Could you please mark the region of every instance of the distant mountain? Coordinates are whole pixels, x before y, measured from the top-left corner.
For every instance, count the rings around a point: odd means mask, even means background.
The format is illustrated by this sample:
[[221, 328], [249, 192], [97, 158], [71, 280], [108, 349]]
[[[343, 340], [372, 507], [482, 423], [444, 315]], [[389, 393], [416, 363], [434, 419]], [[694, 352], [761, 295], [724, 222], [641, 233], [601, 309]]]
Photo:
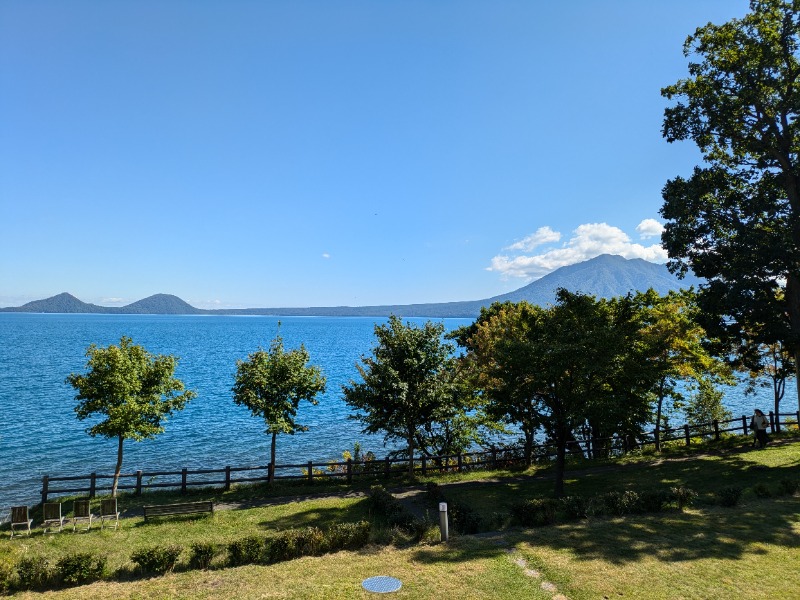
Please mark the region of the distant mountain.
[[177, 296], [166, 294], [156, 294], [128, 305], [116, 309], [119, 313], [128, 314], [171, 314], [175, 315], [182, 314], [203, 314], [207, 312], [201, 309], [195, 308]]
[[13, 312], [52, 313], [103, 313], [108, 312], [109, 307], [104, 307], [92, 304], [86, 303], [80, 300], [68, 293], [62, 293], [47, 299], [33, 301], [18, 307], [0, 308], [0, 311]]
[[0, 308], [0, 312], [75, 313], [135, 314], [193, 314], [226, 315], [323, 316], [354, 316], [385, 317], [393, 314], [403, 317], [445, 318], [450, 317], [476, 318], [480, 312], [481, 307], [504, 301], [517, 302], [523, 300], [542, 306], [554, 303], [556, 290], [562, 287], [574, 292], [581, 292], [607, 298], [652, 288], [661, 293], [697, 285], [702, 281], [692, 275], [682, 280], [671, 274], [665, 266], [638, 259], [628, 259], [613, 255], [602, 255], [589, 260], [561, 268], [515, 291], [482, 300], [442, 303], [348, 307], [268, 308], [206, 310], [195, 308], [174, 295], [157, 294], [122, 307], [106, 307], [85, 303], [66, 292], [44, 300], [33, 301], [19, 307]]

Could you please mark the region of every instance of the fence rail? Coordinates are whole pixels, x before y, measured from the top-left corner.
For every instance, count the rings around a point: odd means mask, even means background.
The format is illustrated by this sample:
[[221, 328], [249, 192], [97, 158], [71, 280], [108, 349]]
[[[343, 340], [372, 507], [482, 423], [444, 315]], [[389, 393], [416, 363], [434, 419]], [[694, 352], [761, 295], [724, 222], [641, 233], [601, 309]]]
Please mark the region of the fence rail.
[[[344, 479], [350, 483], [354, 477], [388, 476], [409, 472], [409, 461], [405, 457], [401, 459], [386, 457], [382, 459], [312, 462], [281, 465], [231, 466], [215, 469], [208, 468], [191, 470], [184, 468], [178, 471], [141, 471], [120, 474], [118, 489], [132, 490], [139, 496], [144, 489], [164, 488], [179, 489], [185, 494], [190, 486], [221, 486], [228, 491], [236, 483], [272, 482], [278, 479], [287, 480]], [[413, 472], [422, 474], [513, 466], [525, 460], [522, 446], [507, 446], [498, 448], [450, 455], [412, 457], [410, 466]], [[566, 449], [569, 455], [587, 458], [620, 454], [655, 443], [655, 432], [650, 432], [633, 440], [619, 437], [574, 439]], [[684, 441], [687, 446], [697, 437], [720, 439], [721, 434], [741, 431], [746, 437], [750, 430], [748, 416], [665, 429], [660, 432], [660, 442]], [[86, 475], [43, 477], [41, 495], [43, 504], [52, 495], [88, 492], [90, 497], [112, 489], [113, 475], [93, 473]], [[538, 461], [552, 460], [557, 452], [554, 444], [539, 444], [533, 446], [533, 458]], [[770, 431], [774, 433], [780, 426], [780, 417], [793, 417], [800, 428], [800, 411], [793, 413], [769, 413]], [[74, 486], [68, 482], [88, 482], [88, 485]]]

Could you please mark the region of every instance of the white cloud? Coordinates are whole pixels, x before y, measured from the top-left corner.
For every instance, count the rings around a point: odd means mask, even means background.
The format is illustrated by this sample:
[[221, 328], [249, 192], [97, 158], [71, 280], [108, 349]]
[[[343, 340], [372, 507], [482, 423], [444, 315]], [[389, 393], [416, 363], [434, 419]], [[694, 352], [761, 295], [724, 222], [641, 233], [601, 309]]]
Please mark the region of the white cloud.
[[328, 259], [330, 258], [330, 254], [326, 252], [325, 252], [321, 255], [323, 259]]
[[505, 248], [505, 250], [516, 250], [525, 252], [529, 252], [541, 245], [559, 241], [562, 233], [552, 230], [548, 225], [540, 228], [534, 233], [515, 243]]
[[101, 302], [104, 304], [118, 304], [122, 303], [125, 299], [123, 298], [115, 297], [111, 297], [109, 298], [103, 298]]
[[661, 223], [654, 219], [649, 218], [642, 221], [637, 225], [636, 230], [639, 234], [641, 239], [647, 239], [653, 237], [660, 237], [665, 227]]
[[[572, 237], [559, 248], [552, 248], [536, 254], [514, 256], [506, 254], [495, 256], [487, 270], [499, 272], [503, 278], [512, 277], [535, 280], [561, 267], [584, 261], [603, 254], [615, 254], [629, 259], [639, 258], [652, 262], [661, 263], [666, 261], [668, 257], [666, 252], [660, 244], [645, 246], [631, 242], [630, 237], [620, 229], [604, 223], [582, 224], [574, 230]], [[560, 239], [560, 235], [548, 227], [542, 228], [524, 240], [504, 249], [526, 251], [523, 242], [536, 237], [546, 229], [551, 242]], [[639, 227], [648, 231], [654, 231], [652, 225], [646, 219]]]

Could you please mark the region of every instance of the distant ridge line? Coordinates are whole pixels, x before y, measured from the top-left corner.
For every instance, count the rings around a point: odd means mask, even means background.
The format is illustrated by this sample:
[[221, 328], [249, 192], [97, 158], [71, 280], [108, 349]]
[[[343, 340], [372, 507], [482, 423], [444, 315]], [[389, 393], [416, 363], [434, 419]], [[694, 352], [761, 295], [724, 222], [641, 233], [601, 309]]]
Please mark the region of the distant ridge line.
[[601, 255], [586, 261], [563, 267], [517, 290], [483, 300], [395, 305], [288, 308], [198, 309], [176, 296], [168, 294], [156, 294], [121, 307], [106, 307], [84, 302], [65, 292], [49, 298], [30, 302], [18, 307], [0, 308], [0, 312], [87, 314], [219, 315], [304, 316], [342, 316], [387, 317], [393, 314], [403, 317], [453, 318], [476, 318], [480, 313], [481, 307], [488, 307], [494, 302], [518, 302], [523, 300], [542, 306], [555, 302], [555, 290], [561, 288], [608, 298], [651, 288], [661, 294], [702, 283], [692, 275], [681, 281], [664, 266], [639, 259], [628, 259], [614, 255]]

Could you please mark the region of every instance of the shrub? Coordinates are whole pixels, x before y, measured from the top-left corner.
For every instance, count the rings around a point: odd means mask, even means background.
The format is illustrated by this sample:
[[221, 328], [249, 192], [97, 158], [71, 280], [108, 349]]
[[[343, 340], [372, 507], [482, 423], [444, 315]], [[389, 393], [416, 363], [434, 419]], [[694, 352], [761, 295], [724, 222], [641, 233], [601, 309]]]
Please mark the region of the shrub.
[[760, 498], [768, 498], [772, 496], [772, 493], [769, 487], [764, 483], [758, 483], [752, 487], [752, 490], [755, 495]]
[[202, 570], [208, 569], [216, 553], [216, 546], [211, 543], [195, 543], [191, 545], [190, 565], [191, 565], [195, 568], [204, 569]]
[[240, 566], [248, 564], [252, 564], [261, 563], [266, 561], [266, 541], [263, 537], [257, 536], [249, 536], [229, 543], [227, 547], [228, 553], [228, 561], [231, 566]]
[[797, 492], [800, 487], [800, 481], [786, 478], [779, 481], [778, 486], [779, 492], [783, 495], [793, 495]]
[[473, 509], [467, 505], [457, 502], [450, 502], [448, 506], [449, 517], [453, 527], [458, 532], [464, 534], [475, 534], [480, 531], [483, 521], [480, 515]]
[[653, 489], [640, 492], [640, 498], [642, 510], [646, 512], [660, 512], [666, 510], [668, 506], [674, 499], [674, 497], [670, 490], [664, 489]]
[[310, 527], [300, 530], [292, 529], [283, 531], [266, 541], [266, 558], [269, 563], [285, 561], [307, 555], [317, 555], [321, 553], [324, 537], [321, 530], [315, 527]]
[[17, 575], [19, 586], [23, 589], [40, 589], [46, 586], [52, 577], [50, 565], [46, 558], [39, 556], [32, 556], [30, 557], [23, 557], [17, 564]]
[[690, 506], [697, 500], [697, 493], [693, 490], [684, 486], [671, 487], [671, 492], [672, 500], [677, 503], [679, 510], [683, 510], [683, 508]]
[[361, 548], [368, 543], [371, 529], [371, 524], [367, 521], [361, 521], [357, 523], [345, 523], [335, 524], [328, 529], [325, 533], [325, 550], [330, 552], [343, 549], [349, 549], [353, 550]]
[[630, 490], [623, 491], [625, 492], [614, 491], [598, 496], [602, 503], [606, 514], [619, 516], [641, 512], [640, 500], [640, 496], [637, 492]]
[[411, 530], [414, 519], [412, 515], [408, 513], [397, 499], [381, 485], [371, 486], [369, 500], [370, 507], [377, 513], [383, 516], [391, 528], [395, 526]]
[[131, 559], [143, 572], [148, 573], [162, 574], [173, 570], [182, 551], [182, 547], [177, 545], [170, 545], [166, 546], [154, 546], [132, 552]]
[[554, 499], [531, 499], [514, 504], [511, 508], [511, 515], [514, 521], [522, 525], [527, 527], [548, 525], [554, 523], [556, 519], [556, 512], [559, 505], [558, 501]]
[[562, 509], [567, 519], [579, 519], [587, 516], [587, 502], [583, 497], [577, 496], [566, 496], [559, 500], [561, 511]]
[[14, 567], [10, 557], [4, 556], [0, 556], [0, 595], [8, 594], [11, 589], [14, 572]]
[[737, 505], [743, 490], [738, 487], [730, 486], [728, 487], [724, 487], [718, 490], [715, 494], [718, 504], [727, 507], [733, 507]]
[[63, 557], [56, 563], [56, 572], [61, 582], [67, 585], [80, 585], [101, 579], [106, 565], [106, 558], [97, 556], [91, 553], [74, 553]]

